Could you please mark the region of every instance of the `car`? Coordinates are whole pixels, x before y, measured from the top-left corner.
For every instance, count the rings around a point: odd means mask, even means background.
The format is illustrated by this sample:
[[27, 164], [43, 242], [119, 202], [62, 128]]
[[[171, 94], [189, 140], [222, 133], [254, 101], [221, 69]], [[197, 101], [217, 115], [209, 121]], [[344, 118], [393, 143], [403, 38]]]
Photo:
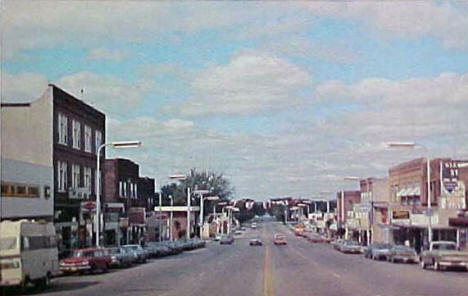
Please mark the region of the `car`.
[[431, 264], [435, 270], [440, 270], [443, 268], [460, 268], [468, 272], [468, 252], [458, 250], [456, 243], [451, 241], [434, 241], [430, 243], [429, 250], [423, 251], [420, 256], [420, 266], [424, 269]]
[[319, 243], [324, 242], [324, 240], [321, 235], [320, 235], [316, 233], [309, 233], [311, 234], [306, 234], [305, 236], [308, 241], [314, 243]]
[[392, 244], [388, 243], [384, 243], [380, 244], [377, 244], [373, 247], [371, 248], [370, 253], [370, 258], [376, 260], [387, 260], [387, 258], [390, 254], [390, 250], [393, 246]]
[[339, 250], [340, 246], [344, 241], [343, 239], [337, 239], [335, 240], [330, 243], [334, 249]]
[[242, 231], [238, 230], [237, 229], [234, 233], [234, 235], [241, 235], [244, 233]]
[[111, 262], [110, 266], [113, 267], [117, 267], [121, 268], [124, 267], [128, 267], [132, 266], [133, 256], [123, 248], [119, 247], [115, 247], [113, 248], [109, 248], [108, 251], [109, 255], [111, 258]]
[[241, 227], [240, 229], [241, 231], [245, 231], [247, 229], [245, 227]]
[[325, 235], [321, 235], [322, 239], [323, 242], [325, 243], [329, 243], [331, 242], [331, 238], [329, 236]]
[[147, 251], [144, 250], [140, 245], [136, 244], [127, 244], [129, 245], [124, 245], [122, 246], [125, 250], [133, 255], [133, 262], [138, 263], [144, 263], [147, 261], [148, 255]]
[[228, 244], [232, 244], [234, 242], [234, 238], [231, 236], [222, 236], [221, 240], [220, 238], [220, 243], [221, 245]]
[[274, 235], [274, 244], [277, 245], [287, 245], [287, 242], [285, 236], [283, 234], [279, 234], [279, 233]]
[[72, 273], [81, 273], [90, 272], [94, 273], [100, 271], [104, 273], [107, 272], [111, 264], [111, 258], [108, 253], [106, 249], [102, 248], [88, 248], [86, 249], [80, 249], [74, 250], [71, 257], [64, 259], [60, 260], [60, 269], [63, 273], [67, 274]]
[[256, 224], [252, 224], [251, 227], [251, 229], [256, 229], [257, 228]]
[[214, 241], [220, 241], [220, 240], [222, 236], [220, 235], [216, 235], [214, 239]]
[[387, 257], [387, 261], [394, 263], [398, 262], [409, 263], [416, 263], [419, 261], [418, 256], [415, 250], [409, 247], [401, 245], [395, 245], [390, 249], [390, 253]]
[[258, 238], [253, 238], [255, 239], [251, 239], [249, 242], [249, 245], [252, 246], [262, 246], [263, 244], [262, 240]]
[[354, 254], [358, 254], [362, 252], [361, 247], [356, 241], [352, 240], [345, 240], [344, 242], [340, 244], [339, 248], [339, 252], [340, 251], [344, 253]]

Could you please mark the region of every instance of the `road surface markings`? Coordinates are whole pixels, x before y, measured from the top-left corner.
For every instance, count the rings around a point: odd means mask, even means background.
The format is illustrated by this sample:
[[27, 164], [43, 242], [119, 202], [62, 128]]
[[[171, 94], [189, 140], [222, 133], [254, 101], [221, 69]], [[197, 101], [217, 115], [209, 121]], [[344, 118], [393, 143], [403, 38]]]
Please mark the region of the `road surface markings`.
[[270, 248], [268, 244], [265, 247], [264, 258], [264, 262], [263, 277], [264, 275], [263, 282], [263, 295], [266, 296], [272, 296], [274, 295], [273, 288], [273, 283], [272, 279], [273, 275], [272, 274], [271, 265]]
[[341, 278], [342, 277], [338, 274], [333, 272], [332, 275], [337, 278]]

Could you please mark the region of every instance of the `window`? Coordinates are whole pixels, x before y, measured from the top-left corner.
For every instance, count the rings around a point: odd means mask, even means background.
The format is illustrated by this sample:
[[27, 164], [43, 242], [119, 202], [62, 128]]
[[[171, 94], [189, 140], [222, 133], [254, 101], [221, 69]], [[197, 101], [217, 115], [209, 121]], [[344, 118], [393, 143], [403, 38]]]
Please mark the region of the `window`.
[[136, 199], [137, 197], [137, 184], [134, 184], [134, 193]]
[[75, 164], [73, 165], [72, 166], [72, 187], [74, 188], [78, 188], [80, 185], [80, 166]]
[[73, 148], [77, 149], [81, 149], [81, 125], [79, 121], [73, 120], [72, 122], [73, 132], [72, 136]]
[[58, 143], [60, 144], [67, 145], [68, 143], [68, 118], [63, 114], [59, 113], [58, 116]]
[[92, 171], [90, 167], [85, 167], [84, 170], [84, 187], [88, 189], [91, 193], [91, 185]]
[[96, 130], [95, 133], [95, 150], [97, 154], [97, 151], [99, 147], [102, 143], [102, 135], [101, 131]]
[[57, 187], [59, 192], [65, 192], [67, 188], [67, 163], [62, 161], [58, 161], [57, 164]]
[[39, 197], [40, 193], [39, 192], [39, 187], [37, 186], [28, 186], [28, 196], [31, 197]]
[[92, 136], [92, 131], [90, 126], [85, 125], [84, 132], [84, 148], [86, 152], [92, 152], [91, 144]]
[[130, 183], [130, 197], [133, 198], [134, 198], [134, 184], [132, 183]]
[[119, 181], [119, 196], [122, 197], [123, 197], [123, 181]]
[[123, 182], [124, 188], [123, 186], [124, 197], [127, 197], [127, 182]]

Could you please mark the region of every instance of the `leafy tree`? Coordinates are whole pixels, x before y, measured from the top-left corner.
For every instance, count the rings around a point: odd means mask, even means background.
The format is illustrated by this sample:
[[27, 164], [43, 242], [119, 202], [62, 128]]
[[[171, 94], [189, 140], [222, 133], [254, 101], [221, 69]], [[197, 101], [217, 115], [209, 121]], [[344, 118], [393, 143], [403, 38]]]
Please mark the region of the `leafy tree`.
[[[162, 200], [162, 205], [170, 205], [169, 195], [174, 198], [174, 204], [179, 206], [186, 205], [187, 197], [187, 187], [190, 187], [192, 192], [196, 190], [210, 190], [210, 195], [219, 197], [219, 201], [212, 201], [206, 200], [204, 205], [207, 209], [211, 209], [217, 202], [229, 200], [234, 193], [234, 189], [229, 180], [221, 173], [202, 171], [204, 172], [199, 172], [195, 169], [191, 169], [189, 174], [186, 179], [179, 182], [165, 185], [161, 188]], [[191, 204], [196, 205], [200, 204], [200, 198], [195, 198]]]

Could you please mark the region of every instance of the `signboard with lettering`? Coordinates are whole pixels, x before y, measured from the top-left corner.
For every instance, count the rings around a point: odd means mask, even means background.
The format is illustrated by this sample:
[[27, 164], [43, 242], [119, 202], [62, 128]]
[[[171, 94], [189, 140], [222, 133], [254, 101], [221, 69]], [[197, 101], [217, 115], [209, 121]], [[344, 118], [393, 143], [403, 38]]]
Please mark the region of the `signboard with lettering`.
[[407, 210], [395, 210], [393, 211], [392, 212], [392, 219], [409, 219], [410, 217], [410, 212]]

